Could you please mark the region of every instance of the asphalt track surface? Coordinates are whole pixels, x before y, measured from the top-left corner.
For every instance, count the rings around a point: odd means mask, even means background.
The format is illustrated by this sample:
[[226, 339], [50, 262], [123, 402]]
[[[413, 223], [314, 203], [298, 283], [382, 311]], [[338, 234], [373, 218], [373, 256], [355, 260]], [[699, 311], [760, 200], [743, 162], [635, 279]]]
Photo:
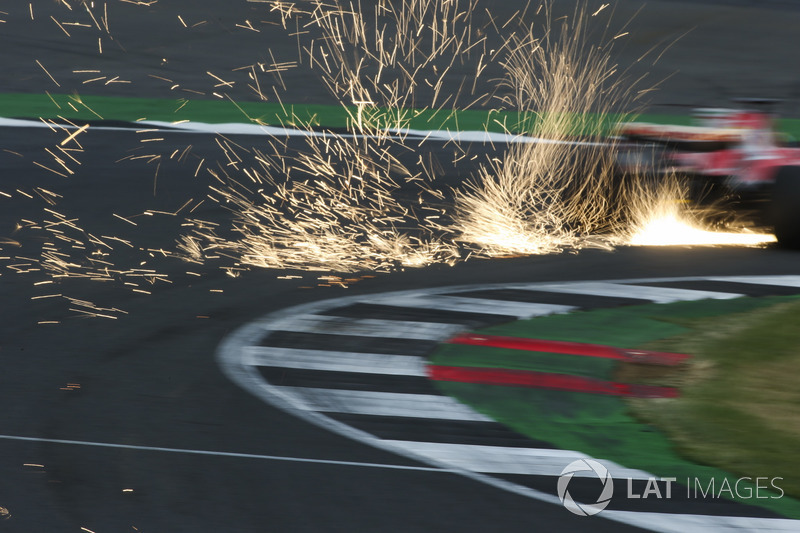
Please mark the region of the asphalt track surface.
[[[111, 289], [102, 283], [76, 280], [61, 282], [59, 291], [120, 307], [130, 313], [116, 320], [77, 319], [62, 302], [30, 299], [46, 292], [27, 276], [3, 270], [0, 280], [0, 403], [4, 410], [0, 435], [0, 505], [11, 517], [0, 521], [0, 531], [170, 531], [535, 531], [539, 530], [624, 531], [633, 529], [612, 522], [575, 518], [561, 507], [540, 503], [454, 475], [426, 471], [424, 465], [331, 434], [266, 405], [224, 378], [213, 356], [224, 336], [256, 317], [297, 304], [346, 295], [461, 284], [675, 276], [796, 274], [800, 268], [800, 255], [776, 249], [710, 248], [632, 248], [552, 256], [468, 262], [453, 267], [435, 266], [362, 280], [348, 288], [320, 287], [315, 275], [300, 272], [302, 279], [276, 279], [287, 272], [251, 271], [234, 280], [213, 266], [191, 267], [203, 277], [186, 276], [187, 265], [176, 262], [161, 265], [177, 282], [144, 295]], [[79, 179], [64, 180], [30, 164], [53, 140], [46, 129], [2, 129], [0, 133], [1, 191], [34, 184], [66, 193], [62, 208], [79, 214], [84, 227], [103, 227], [110, 235], [130, 230], [122, 221], [110, 219], [109, 212], [139, 212], [144, 208], [175, 210], [188, 197], [204, 194], [204, 183], [193, 178], [194, 166], [163, 167], [157, 181], [150, 165], [114, 163], [139, 141], [132, 132], [88, 132]], [[745, 12], [726, 7], [721, 22], [710, 15], [717, 4], [684, 4], [681, 25], [705, 9], [709, 31], [701, 33], [707, 44], [733, 53], [714, 64], [725, 77], [694, 77], [670, 94], [679, 100], [715, 95], [714, 84], [740, 81], [743, 89], [761, 76], [774, 97], [797, 89], [781, 67], [792, 49], [779, 46], [777, 53], [764, 55], [765, 41], [738, 50], [718, 44], [724, 34], [741, 47], [746, 41], [729, 22], [764, 17], [754, 28], [772, 27], [771, 38], [780, 42], [782, 28], [796, 28], [797, 11], [777, 3], [769, 9]], [[35, 91], [46, 81], [33, 58], [63, 67], [62, 80], [89, 54], [89, 42], [58, 41], [55, 27], [7, 25], [1, 27], [3, 43], [15, 52], [3, 55], [6, 90]], [[156, 27], [150, 37], [158, 42], [134, 46], [135, 30], [127, 38], [127, 55], [109, 56], [109, 63], [145, 75], [158, 67], [164, 51], [174, 52], [187, 76], [199, 82], [209, 60], [231, 69], [234, 55], [225, 51], [226, 35], [234, 30], [220, 22], [214, 35], [178, 42], [162, 39]], [[0, 235], [14, 238], [14, 224], [42, 207], [16, 197], [0, 199]], [[195, 144], [195, 154], [213, 154], [212, 138], [170, 134], [161, 149]], [[171, 244], [162, 220], [136, 227], [139, 237], [156, 246]], [[235, 3], [220, 20], [238, 21], [253, 4]], [[208, 18], [218, 3], [193, 2], [196, 16]], [[156, 86], [136, 85], [130, 94], [159, 96]], [[748, 75], [731, 58], [736, 56], [759, 71]], [[322, 98], [311, 84], [297, 98]], [[37, 17], [45, 19], [50, 3], [36, 5]], [[144, 448], [221, 452], [204, 455]], [[125, 444], [127, 448], [96, 447], [86, 443]], [[124, 42], [126, 26], [120, 23], [118, 39]], [[224, 216], [210, 207], [205, 216]], [[412, 469], [393, 469], [375, 465], [395, 465]], [[26, 4], [16, 16], [27, 17]], [[289, 458], [319, 460], [299, 463]], [[39, 325], [43, 319], [61, 323]]]
[[[198, 270], [203, 276], [187, 282], [180, 274], [190, 267], [176, 261], [161, 266], [177, 282], [147, 295], [111, 290], [100, 282], [73, 280], [60, 283], [57, 290], [114, 305], [130, 313], [116, 320], [76, 319], [66, 306], [29, 298], [45, 293], [25, 276], [5, 271], [0, 279], [4, 304], [0, 310], [3, 335], [0, 392], [5, 410], [2, 435], [269, 456], [391, 465], [416, 465], [410, 461], [333, 435], [263, 404], [223, 377], [214, 359], [215, 348], [226, 335], [257, 316], [301, 303], [346, 295], [459, 284], [702, 275], [794, 274], [800, 269], [800, 254], [773, 249], [707, 248], [630, 248], [612, 252], [584, 250], [581, 254], [467, 262], [454, 267], [439, 266], [364, 279], [348, 288], [318, 287], [315, 275], [303, 274], [305, 279], [279, 280], [275, 271], [253, 271], [233, 280], [211, 265]], [[624, 531], [629, 528], [610, 522], [573, 517], [560, 507], [540, 503], [449, 474], [353, 465], [288, 462], [283, 460], [91, 447], [86, 445], [1, 439], [0, 505], [12, 514], [0, 527], [10, 531], [125, 531], [134, 526], [141, 531], [407, 531], [411, 530], [516, 531], [548, 529]], [[134, 211], [138, 202], [152, 202], [152, 168], [116, 164], [117, 152], [137, 140], [133, 132], [97, 132], [86, 138], [82, 177], [66, 185], [77, 193], [71, 197], [86, 227], [103, 223], [112, 231], [106, 210], [91, 208], [100, 199], [107, 210], [123, 205]], [[27, 160], [4, 152], [2, 164], [9, 176], [59, 190], [44, 170], [31, 168]], [[159, 181], [159, 197], [179, 199], [193, 182], [194, 165], [175, 168]], [[49, 142], [49, 130], [24, 128], [3, 141], [17, 152], [34, 153]], [[2, 225], [29, 215], [27, 203], [4, 200]], [[137, 227], [141, 238], [159, 241], [163, 227]], [[213, 150], [211, 137], [192, 137], [198, 154]], [[60, 320], [61, 324], [37, 325], [39, 320]], [[188, 141], [175, 133], [176, 147]]]
[[[33, 2], [10, 2], [1, 9], [0, 40], [4, 92], [52, 92], [164, 98], [215, 98], [212, 93], [225, 94], [234, 100], [257, 100], [256, 94], [248, 88], [247, 70], [234, 71], [244, 66], [297, 61], [297, 39], [279, 28], [275, 14], [268, 14], [263, 3], [238, 0], [223, 3], [215, 0], [140, 2], [94, 2], [95, 21], [82, 8], [67, 9], [64, 3], [38, 0]], [[800, 23], [800, 5], [786, 0], [680, 0], [658, 1], [622, 0], [611, 3], [610, 31], [630, 32], [615, 43], [615, 60], [631, 80], [648, 75], [638, 89], [657, 87], [658, 91], [644, 100], [653, 112], [688, 112], [687, 106], [726, 106], [733, 97], [765, 97], [785, 99], [779, 111], [789, 116], [800, 116], [800, 83], [796, 76], [796, 29]], [[332, 104], [330, 96], [309, 69], [296, 68], [280, 74], [291, 96], [286, 101], [297, 104]], [[481, 0], [473, 16], [478, 26], [508, 19], [512, 14], [525, 8], [525, 1], [487, 2]], [[491, 91], [502, 74], [498, 67], [489, 66], [475, 94]], [[555, 2], [553, 18], [574, 13], [574, 2]], [[455, 84], [472, 70], [456, 65], [448, 79]], [[220, 87], [210, 72], [237, 84]], [[591, 13], [609, 2], [587, 1]], [[102, 14], [107, 13], [109, 32], [100, 31]], [[58, 28], [55, 22], [85, 24]], [[114, 77], [131, 83], [104, 83]], [[266, 77], [265, 83], [279, 84], [277, 77]], [[360, 2], [369, 11], [375, 0]], [[108, 76], [104, 81], [85, 83], [99, 76]], [[249, 20], [259, 32], [245, 28]], [[274, 101], [273, 93], [267, 89], [266, 96]], [[606, 31], [603, 17], [599, 32]]]

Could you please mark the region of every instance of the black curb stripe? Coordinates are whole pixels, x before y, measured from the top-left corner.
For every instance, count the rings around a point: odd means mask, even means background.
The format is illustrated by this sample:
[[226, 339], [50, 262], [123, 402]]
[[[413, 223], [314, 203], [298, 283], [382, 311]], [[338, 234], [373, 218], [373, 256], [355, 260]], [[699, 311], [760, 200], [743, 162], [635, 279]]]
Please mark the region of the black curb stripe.
[[259, 342], [260, 346], [348, 352], [424, 356], [432, 352], [439, 342], [433, 341], [392, 338], [354, 336], [302, 332], [274, 331]]
[[[724, 498], [703, 497], [699, 485], [697, 486], [696, 497], [687, 497], [686, 479], [680, 484], [681, 479], [671, 484], [671, 497], [666, 499], [667, 482], [653, 481], [662, 497], [658, 499], [652, 491], [647, 498], [628, 498], [628, 478], [615, 477], [613, 495], [606, 510], [662, 513], [680, 515], [693, 514], [713, 516], [724, 516], [766, 518], [786, 518], [781, 515], [758, 506], [741, 503]], [[602, 482], [596, 477], [574, 477], [569, 481], [568, 490], [570, 495], [576, 502], [587, 503], [595, 503], [602, 490]], [[557, 477], [551, 476], [512, 474], [487, 474], [507, 481], [557, 496]], [[643, 496], [648, 486], [648, 480], [630, 480], [630, 491], [632, 495]], [[718, 495], [721, 479], [716, 480], [714, 492]], [[694, 496], [695, 492], [691, 479], [689, 494]], [[753, 499], [754, 503], [764, 501]]]
[[465, 421], [370, 415], [363, 415], [344, 413], [325, 413], [328, 417], [371, 434], [381, 439], [449, 444], [479, 445], [523, 448], [558, 449], [549, 443], [532, 439], [516, 432], [497, 422]]
[[349, 390], [432, 395], [443, 396], [425, 376], [414, 376], [371, 374], [355, 372], [341, 372], [261, 366], [257, 368], [262, 376], [271, 384], [281, 386], [288, 386], [302, 388], [319, 388], [341, 390]]
[[747, 283], [710, 280], [685, 280], [681, 281], [672, 281], [629, 284], [633, 286], [644, 286], [685, 289], [737, 294], [753, 297], [793, 295], [800, 294], [800, 287], [793, 287], [774, 285], [751, 284]]
[[649, 304], [652, 300], [641, 298], [610, 297], [594, 295], [515, 289], [493, 289], [486, 290], [452, 293], [451, 296], [457, 296], [543, 304], [564, 305], [571, 306], [586, 310], [618, 307], [623, 306]]
[[[324, 315], [355, 318], [366, 318], [388, 320], [397, 320], [421, 322], [460, 324], [470, 328], [474, 328], [503, 323], [517, 320], [517, 316], [486, 314], [478, 312], [445, 310], [425, 308], [409, 307], [364, 303], [357, 303], [351, 305], [327, 310], [320, 313]], [[480, 302], [476, 302], [476, 308], [480, 309]]]
[[[551, 444], [524, 436], [496, 422], [461, 421], [339, 413], [325, 413], [326, 417], [371, 434], [380, 439], [405, 441], [526, 448], [559, 449]], [[629, 489], [634, 495], [643, 495], [646, 488], [653, 488], [646, 480], [615, 479], [614, 495], [607, 509], [625, 511], [763, 518], [782, 518], [779, 514], [754, 505], [747, 505], [722, 498], [690, 497], [685, 486], [673, 482], [671, 498], [628, 498]], [[257, 369], [266, 380], [275, 385], [328, 389], [442, 395], [426, 377], [371, 374], [359, 372], [341, 372], [262, 366]], [[428, 356], [439, 343], [429, 341], [298, 332], [273, 331], [258, 344], [265, 346], [347, 352]], [[318, 314], [356, 319], [376, 319], [459, 324], [472, 328], [516, 320], [515, 316], [502, 316], [466, 311], [451, 311], [361, 302], [323, 311]], [[646, 298], [611, 297], [535, 290], [492, 289], [440, 294], [454, 296], [570, 306], [586, 310], [648, 304], [653, 301]], [[800, 294], [800, 287], [791, 287], [708, 280], [629, 283], [633, 295], [638, 287], [660, 287], [759, 296], [788, 295]], [[556, 495], [557, 477], [528, 475], [487, 473], [487, 475]], [[576, 501], [594, 502], [601, 489], [600, 479], [592, 478], [572, 478], [568, 489]], [[657, 482], [661, 494], [666, 495], [666, 482]]]

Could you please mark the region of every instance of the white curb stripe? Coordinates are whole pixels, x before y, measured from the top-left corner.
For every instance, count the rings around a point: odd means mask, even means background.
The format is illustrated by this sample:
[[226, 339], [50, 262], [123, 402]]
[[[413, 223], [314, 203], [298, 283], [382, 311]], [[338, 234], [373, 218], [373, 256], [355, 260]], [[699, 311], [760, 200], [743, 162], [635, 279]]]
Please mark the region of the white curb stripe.
[[[565, 466], [574, 460], [593, 458], [578, 451], [564, 450], [440, 443], [391, 440], [384, 440], [389, 444], [407, 451], [435, 459], [444, 464], [449, 464], [455, 467], [483, 473], [537, 475], [557, 477], [561, 475]], [[650, 474], [640, 470], [626, 468], [611, 461], [593, 459], [606, 466], [614, 478], [650, 479]], [[594, 472], [576, 472], [575, 477], [595, 477]]]
[[414, 356], [367, 353], [347, 352], [252, 346], [244, 349], [245, 358], [244, 363], [250, 365], [341, 372], [356, 372], [374, 374], [402, 375], [415, 376], [427, 376], [425, 358]]
[[714, 281], [742, 283], [749, 284], [800, 287], [800, 276], [746, 276], [742, 277], [711, 277], [706, 279]]
[[400, 296], [387, 301], [386, 305], [431, 309], [511, 316], [523, 318], [568, 312], [576, 308], [572, 306], [519, 302], [468, 297], [437, 295], [419, 295], [417, 296]]
[[[741, 276], [737, 277], [696, 277], [635, 279], [562, 283], [502, 283], [401, 291], [364, 296], [350, 296], [300, 305], [274, 313], [239, 330], [223, 341], [218, 353], [221, 368], [228, 377], [263, 400], [329, 430], [379, 448], [389, 450], [513, 493], [556, 505], [562, 505], [555, 495], [505, 480], [490, 473], [513, 473], [519, 470], [529, 473], [524, 463], [529, 460], [532, 469], [547, 470], [541, 466], [555, 461], [559, 453], [584, 455], [574, 451], [519, 448], [515, 451], [502, 446], [444, 445], [381, 439], [370, 433], [325, 415], [331, 412], [458, 420], [494, 421], [455, 401], [448, 403], [448, 397], [357, 391], [346, 391], [278, 386], [263, 379], [255, 368], [244, 361], [246, 347], [256, 345], [273, 330], [277, 322], [296, 316], [304, 316], [320, 324], [332, 321], [316, 314], [360, 302], [389, 305], [410, 299], [436, 302], [443, 298], [460, 298], [457, 293], [499, 289], [555, 292], [617, 297], [630, 297], [662, 303], [697, 300], [706, 298], [731, 299], [741, 295], [717, 292], [629, 285], [677, 281], [698, 281], [709, 280], [800, 287], [800, 276]], [[800, 521], [794, 520], [605, 510], [599, 517], [652, 530], [681, 533], [722, 531], [728, 533], [737, 533], [742, 530], [779, 532], [800, 531]], [[425, 323], [365, 319], [362, 323], [373, 323], [378, 327], [388, 327], [396, 334], [398, 324], [412, 326]], [[641, 479], [641, 471], [630, 469], [617, 476]], [[626, 469], [609, 461], [600, 460], [608, 467]], [[501, 457], [501, 450], [512, 455], [509, 461]], [[568, 463], [564, 455], [562, 467]], [[458, 326], [446, 323], [445, 328]]]
[[428, 418], [447, 420], [478, 421], [494, 421], [448, 396], [348, 390], [278, 386], [274, 386], [280, 392], [287, 393], [299, 399], [307, 409], [312, 411], [399, 417]]
[[582, 294], [598, 296], [632, 298], [645, 300], [649, 300], [655, 303], [671, 303], [679, 301], [692, 301], [706, 299], [729, 299], [741, 297], [741, 294], [724, 293], [707, 291], [673, 288], [653, 287], [640, 285], [634, 286], [609, 282], [579, 282], [581, 283], [558, 284], [548, 284], [535, 287], [534, 290], [572, 294]]
[[279, 319], [270, 323], [269, 329], [283, 331], [371, 337], [396, 338], [439, 341], [449, 338], [466, 328], [462, 325], [425, 322], [383, 320], [377, 319], [361, 319], [345, 317], [326, 316], [310, 314], [302, 314]]

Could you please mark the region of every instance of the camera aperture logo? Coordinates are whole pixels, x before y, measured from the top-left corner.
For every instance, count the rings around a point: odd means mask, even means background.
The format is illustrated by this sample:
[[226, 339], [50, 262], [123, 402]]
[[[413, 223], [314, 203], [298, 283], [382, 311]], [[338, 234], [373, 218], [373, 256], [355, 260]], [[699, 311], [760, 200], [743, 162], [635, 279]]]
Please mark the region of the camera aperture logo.
[[[778, 483], [784, 477], [743, 477], [736, 479], [729, 477], [717, 478], [711, 477], [685, 477], [686, 496], [680, 491], [673, 490], [673, 483], [678, 482], [678, 477], [651, 477], [622, 478], [627, 481], [627, 491], [625, 497], [629, 504], [646, 500], [677, 499], [695, 500], [701, 502], [711, 502], [722, 499], [752, 504], [751, 500], [780, 499], [786, 494]], [[594, 516], [608, 507], [614, 494], [614, 480], [606, 467], [597, 460], [586, 458], [573, 461], [563, 469], [557, 481], [557, 491], [560, 501], [569, 512], [580, 516]], [[575, 500], [569, 490], [570, 483], [580, 473], [578, 477], [591, 478], [596, 476], [603, 485], [595, 502], [582, 503]], [[682, 479], [679, 484], [685, 485]]]
[[[613, 480], [607, 468], [595, 460], [589, 459], [579, 459], [566, 466], [558, 479], [557, 490], [560, 500], [567, 510], [579, 516], [592, 516], [599, 513], [607, 507], [611, 500], [614, 488]], [[568, 490], [568, 486], [574, 475], [580, 472], [593, 472], [602, 482], [603, 488], [595, 503], [581, 503], [574, 500]]]

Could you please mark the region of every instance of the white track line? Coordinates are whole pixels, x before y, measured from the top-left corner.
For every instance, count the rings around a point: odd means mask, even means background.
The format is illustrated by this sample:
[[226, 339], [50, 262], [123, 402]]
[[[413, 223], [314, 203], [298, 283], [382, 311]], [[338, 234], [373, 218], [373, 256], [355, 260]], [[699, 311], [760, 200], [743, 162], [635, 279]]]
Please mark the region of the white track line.
[[360, 319], [345, 317], [326, 316], [310, 314], [303, 314], [278, 319], [270, 324], [270, 329], [283, 331], [370, 337], [397, 338], [420, 340], [432, 340], [437, 341], [449, 338], [467, 328], [457, 324], [371, 319]]
[[680, 301], [690, 301], [706, 299], [729, 299], [741, 297], [741, 294], [724, 293], [707, 291], [673, 288], [652, 287], [640, 285], [634, 286], [610, 282], [577, 282], [579, 283], [548, 284], [537, 286], [532, 290], [573, 294], [582, 294], [598, 296], [631, 298], [647, 300], [657, 303], [670, 303]]
[[246, 364], [257, 366], [265, 366], [300, 369], [378, 374], [420, 376], [427, 376], [425, 358], [416, 356], [330, 351], [252, 346], [244, 349]]
[[561, 145], [582, 146], [604, 146], [610, 144], [606, 142], [579, 141], [565, 140], [557, 140], [538, 137], [534, 137], [518, 134], [508, 134], [483, 131], [431, 130], [422, 130], [408, 129], [406, 130], [395, 130], [401, 134], [409, 134], [421, 136], [427, 139], [459, 143], [460, 142], [497, 143], [509, 144], [528, 143], [537, 143]]
[[708, 280], [716, 281], [740, 283], [745, 283], [761, 285], [772, 285], [783, 286], [800, 287], [800, 276], [742, 276], [740, 277], [709, 277]]
[[299, 387], [275, 386], [279, 391], [290, 394], [310, 411], [401, 417], [428, 418], [447, 420], [478, 421], [494, 421], [469, 407], [448, 396], [349, 390], [343, 390]]
[[[781, 532], [798, 532], [798, 521], [786, 519], [771, 519], [759, 518], [672, 514], [605, 510], [600, 516], [623, 523], [649, 529], [657, 524], [659, 531], [671, 533], [740, 533], [744, 531]], [[159, 447], [87, 441], [4, 435], [0, 435], [0, 440], [17, 441], [130, 450], [169, 453], [289, 462], [326, 465], [360, 467], [396, 470], [464, 474], [457, 469], [451, 471], [446, 468], [359, 462], [231, 452]]]
[[395, 306], [408, 307], [489, 314], [527, 318], [571, 311], [575, 307], [563, 305], [532, 303], [455, 296], [437, 295], [420, 295], [416, 296], [399, 296], [390, 300], [385, 304]]
[[443, 468], [400, 465], [346, 461], [257, 454], [189, 449], [159, 447], [76, 440], [31, 437], [8, 435], [0, 435], [0, 440], [31, 442], [38, 442], [52, 444], [72, 445], [92, 447], [173, 453], [251, 459], [292, 462], [336, 465], [423, 471], [448, 472]]
[[[350, 133], [333, 133], [323, 131], [233, 122], [212, 124], [193, 121], [176, 123], [152, 120], [143, 120], [130, 124], [141, 127], [158, 128], [161, 133], [177, 133], [243, 135], [253, 135], [275, 137], [362, 138], [381, 138], [385, 136], [365, 135]], [[417, 130], [409, 129], [391, 129], [386, 132], [401, 138], [411, 136], [425, 141], [515, 144], [543, 143], [576, 146], [606, 146], [608, 142], [558, 140], [514, 134], [507, 134], [482, 131]], [[79, 127], [69, 124], [60, 124], [50, 125], [39, 120], [25, 119], [15, 119], [0, 117], [0, 127], [51, 128], [55, 127], [71, 130]], [[93, 125], [90, 130], [105, 130], [132, 131], [132, 127]]]
[[[592, 458], [584, 453], [569, 450], [545, 449], [425, 442], [386, 440], [387, 443], [407, 451], [435, 459], [445, 464], [449, 464], [455, 467], [483, 473], [537, 475], [558, 477], [562, 474], [564, 466], [575, 460]], [[611, 461], [595, 459], [607, 467], [614, 478], [650, 479], [650, 474], [640, 470], [626, 468]], [[595, 477], [594, 472], [577, 472], [575, 477]]]
[[[562, 505], [557, 496], [507, 481], [499, 477], [456, 466], [454, 461], [441, 459], [421, 451], [413, 451], [407, 443], [385, 440], [318, 412], [306, 401], [315, 390], [325, 396], [316, 400], [336, 403], [338, 399], [350, 405], [353, 400], [359, 403], [358, 413], [366, 414], [388, 408], [391, 415], [442, 418], [439, 412], [430, 412], [431, 402], [441, 402], [444, 397], [326, 390], [276, 386], [265, 381], [254, 366], [245, 363], [244, 349], [257, 344], [273, 330], [276, 322], [293, 316], [314, 314], [359, 302], [391, 305], [400, 298], [433, 298], [465, 292], [498, 289], [510, 289], [628, 297], [643, 295], [657, 302], [688, 301], [706, 298], [736, 298], [738, 294], [625, 285], [625, 284], [707, 280], [791, 286], [800, 286], [800, 276], [740, 276], [732, 277], [635, 278], [631, 279], [566, 283], [500, 283], [399, 291], [366, 296], [350, 296], [303, 304], [276, 312], [244, 326], [226, 338], [217, 350], [221, 370], [233, 381], [263, 400], [311, 423], [377, 448], [389, 450], [510, 492], [555, 505]], [[606, 510], [597, 517], [656, 531], [680, 533], [738, 533], [742, 531], [786, 532], [800, 530], [800, 521], [795, 520]], [[454, 401], [455, 405], [473, 420], [490, 420]], [[352, 412], [345, 405], [327, 405], [327, 412]], [[408, 399], [415, 396], [416, 400], [397, 406], [398, 397]], [[443, 406], [453, 414], [452, 405]], [[383, 402], [374, 402], [379, 396]]]

